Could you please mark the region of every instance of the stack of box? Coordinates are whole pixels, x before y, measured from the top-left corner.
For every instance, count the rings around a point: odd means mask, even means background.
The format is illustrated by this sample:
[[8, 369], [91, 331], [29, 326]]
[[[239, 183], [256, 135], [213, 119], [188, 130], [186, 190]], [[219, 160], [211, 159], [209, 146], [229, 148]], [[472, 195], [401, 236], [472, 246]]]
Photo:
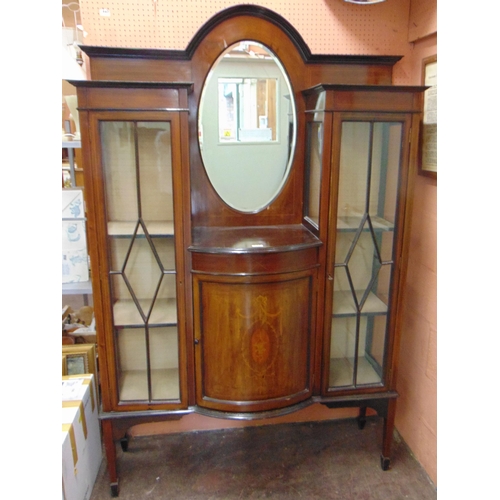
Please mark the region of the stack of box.
[[62, 491], [64, 500], [89, 500], [102, 460], [102, 451], [100, 427], [98, 417], [98, 406], [96, 382], [93, 374], [62, 376]]

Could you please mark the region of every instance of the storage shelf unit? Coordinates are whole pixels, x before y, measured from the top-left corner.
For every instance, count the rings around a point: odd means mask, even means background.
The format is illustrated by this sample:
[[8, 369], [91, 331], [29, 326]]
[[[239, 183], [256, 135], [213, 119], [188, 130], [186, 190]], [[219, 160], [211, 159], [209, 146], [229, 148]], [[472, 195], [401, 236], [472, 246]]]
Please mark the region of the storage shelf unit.
[[68, 150], [69, 171], [70, 175], [70, 179], [71, 187], [76, 187], [75, 159], [74, 149], [81, 148], [81, 141], [68, 141], [62, 140], [62, 148]]

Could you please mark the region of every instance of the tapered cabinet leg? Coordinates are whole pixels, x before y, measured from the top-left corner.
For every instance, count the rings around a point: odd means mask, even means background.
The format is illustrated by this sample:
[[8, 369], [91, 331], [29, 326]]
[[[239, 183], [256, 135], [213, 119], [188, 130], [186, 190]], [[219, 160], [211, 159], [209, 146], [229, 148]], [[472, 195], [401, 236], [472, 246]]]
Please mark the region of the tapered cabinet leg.
[[118, 488], [118, 484], [116, 483], [112, 483], [110, 484], [110, 488], [111, 496], [114, 497], [118, 497], [119, 492]]
[[383, 471], [385, 471], [389, 470], [390, 466], [390, 459], [389, 457], [385, 457], [381, 455], [380, 459], [381, 461], [381, 467]]
[[396, 406], [396, 399], [391, 399], [388, 403], [387, 415], [384, 419], [383, 438], [381, 460], [381, 466], [382, 470], [386, 471], [390, 468], [391, 454], [391, 450], [393, 438], [395, 416]]
[[111, 496], [117, 497], [119, 492], [118, 489], [117, 464], [115, 443], [113, 437], [113, 424], [111, 419], [104, 419], [102, 422], [102, 428], [104, 445], [106, 454], [108, 473], [110, 482]]
[[129, 443], [129, 439], [127, 436], [121, 439], [120, 440], [120, 444], [123, 452], [127, 452], [128, 450]]
[[366, 414], [367, 408], [365, 407], [360, 407], [359, 409], [359, 413], [357, 419], [358, 427], [360, 430], [364, 429], [366, 422]]

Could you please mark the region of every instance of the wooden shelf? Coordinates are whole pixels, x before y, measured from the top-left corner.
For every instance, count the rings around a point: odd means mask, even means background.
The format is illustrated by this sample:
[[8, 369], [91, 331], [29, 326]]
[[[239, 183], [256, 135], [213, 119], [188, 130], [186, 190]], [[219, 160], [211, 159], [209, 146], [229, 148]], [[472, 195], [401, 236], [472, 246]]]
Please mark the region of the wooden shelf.
[[[353, 316], [357, 314], [351, 291], [349, 290], [334, 291], [333, 308], [333, 316]], [[361, 312], [361, 315], [369, 315], [386, 314], [388, 310], [388, 306], [373, 293], [370, 292]], [[363, 291], [355, 291], [358, 297], [362, 296]]]
[[[144, 322], [134, 302], [130, 299], [119, 299], [113, 306], [114, 322], [115, 326], [144, 326]], [[175, 297], [167, 299], [157, 299], [154, 306], [148, 325], [157, 325], [172, 326], [177, 324], [177, 310]], [[151, 303], [151, 299], [139, 299], [139, 302], [144, 312], [148, 311]]]
[[271, 253], [297, 250], [321, 246], [321, 241], [312, 233], [302, 225], [278, 225], [276, 226], [229, 227], [198, 227], [193, 230], [193, 243], [188, 249], [193, 252], [216, 253]]
[[[151, 370], [152, 392], [152, 400], [176, 400], [180, 399], [179, 372], [178, 368], [172, 368], [168, 369], [161, 369]], [[120, 378], [120, 391], [119, 396], [121, 401], [141, 401], [148, 400], [147, 370], [131, 370], [129, 371], [123, 371]]]
[[[145, 221], [145, 224], [150, 236], [155, 237], [161, 236], [162, 237], [170, 237], [174, 235], [174, 225], [173, 221]], [[132, 221], [116, 222], [108, 222], [108, 235], [115, 237], [131, 237], [133, 234], [138, 221]], [[141, 226], [137, 233], [137, 237], [144, 237], [144, 233]]]

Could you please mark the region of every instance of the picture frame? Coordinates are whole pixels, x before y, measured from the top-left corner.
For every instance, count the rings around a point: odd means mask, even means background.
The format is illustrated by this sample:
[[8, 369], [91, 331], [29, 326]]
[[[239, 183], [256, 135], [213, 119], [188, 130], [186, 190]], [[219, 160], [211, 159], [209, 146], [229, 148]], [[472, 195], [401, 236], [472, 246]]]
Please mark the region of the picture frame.
[[73, 345], [62, 345], [62, 353], [66, 360], [66, 375], [71, 375], [86, 374], [90, 373], [97, 377], [96, 349], [94, 344], [77, 344]]
[[437, 179], [437, 55], [433, 55], [422, 60], [422, 84], [429, 87], [424, 94], [424, 110], [420, 133], [418, 174]]
[[62, 376], [66, 376], [67, 374], [67, 362], [66, 357], [63, 353], [62, 358]]

